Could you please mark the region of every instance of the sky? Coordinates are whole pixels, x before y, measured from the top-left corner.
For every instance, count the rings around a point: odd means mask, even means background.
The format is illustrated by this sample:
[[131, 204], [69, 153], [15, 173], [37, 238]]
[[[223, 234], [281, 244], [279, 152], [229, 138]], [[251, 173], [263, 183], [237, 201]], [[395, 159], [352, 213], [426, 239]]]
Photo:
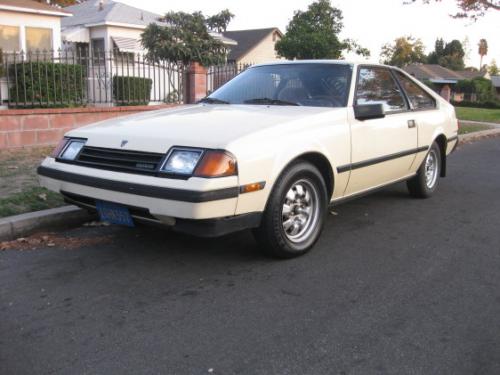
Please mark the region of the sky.
[[[333, 5], [342, 10], [344, 18], [344, 28], [340, 36], [357, 40], [361, 45], [370, 49], [372, 55], [369, 61], [378, 62], [381, 46], [399, 36], [410, 35], [422, 39], [428, 53], [433, 50], [436, 38], [441, 37], [446, 41], [457, 39], [463, 42], [467, 37], [469, 46], [465, 65], [479, 67], [478, 43], [481, 38], [487, 39], [489, 48], [488, 54], [482, 61], [487, 64], [494, 58], [500, 67], [500, 11], [490, 10], [488, 14], [475, 22], [462, 19], [453, 19], [449, 15], [457, 12], [454, 0], [446, 0], [428, 5], [418, 3], [405, 5], [406, 0], [332, 0]], [[227, 30], [249, 29], [271, 27], [278, 27], [284, 32], [295, 10], [305, 10], [313, 0], [248, 0], [244, 1], [228, 0], [117, 0], [130, 5], [161, 14], [171, 11], [201, 11], [208, 16], [226, 8], [235, 15]], [[350, 55], [346, 58], [361, 59], [354, 55]]]

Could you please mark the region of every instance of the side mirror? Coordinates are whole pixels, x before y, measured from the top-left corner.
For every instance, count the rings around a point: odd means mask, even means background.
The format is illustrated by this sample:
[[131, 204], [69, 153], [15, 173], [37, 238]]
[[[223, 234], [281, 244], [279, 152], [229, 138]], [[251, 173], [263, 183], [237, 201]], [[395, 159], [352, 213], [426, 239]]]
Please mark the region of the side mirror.
[[358, 105], [354, 106], [354, 110], [355, 118], [361, 121], [370, 119], [374, 119], [381, 118], [385, 117], [385, 112], [382, 104], [368, 104], [364, 105]]

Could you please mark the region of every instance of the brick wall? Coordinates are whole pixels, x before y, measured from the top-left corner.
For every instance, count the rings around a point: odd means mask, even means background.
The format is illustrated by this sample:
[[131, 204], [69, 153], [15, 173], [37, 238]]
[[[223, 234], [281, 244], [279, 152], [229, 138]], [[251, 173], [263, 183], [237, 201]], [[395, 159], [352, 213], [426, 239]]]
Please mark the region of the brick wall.
[[144, 111], [148, 111], [175, 106], [176, 105], [161, 105], [157, 106], [142, 106], [110, 107], [100, 108], [96, 107], [84, 108], [45, 109], [19, 110], [0, 110], [0, 150], [34, 146], [55, 145], [63, 136], [69, 130], [103, 120], [132, 114]]
[[189, 104], [195, 103], [203, 98], [207, 95], [207, 69], [198, 62], [195, 62], [190, 64], [188, 72], [187, 99]]

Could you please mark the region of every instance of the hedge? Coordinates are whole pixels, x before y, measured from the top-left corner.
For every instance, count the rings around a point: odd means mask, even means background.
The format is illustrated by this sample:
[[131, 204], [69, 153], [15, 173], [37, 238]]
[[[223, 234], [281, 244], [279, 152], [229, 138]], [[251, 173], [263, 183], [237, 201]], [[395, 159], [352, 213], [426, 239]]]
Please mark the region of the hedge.
[[452, 101], [451, 104], [457, 107], [466, 107], [477, 108], [496, 109], [500, 109], [500, 102], [489, 101], [483, 102], [478, 102], [462, 101], [460, 102]]
[[152, 84], [152, 79], [139, 77], [117, 76], [113, 76], [113, 97], [115, 101], [121, 105], [146, 105], [149, 103], [150, 99]]
[[48, 62], [23, 62], [10, 65], [9, 70], [10, 91], [9, 92], [10, 102], [15, 103], [16, 107], [33, 108], [62, 107], [71, 107], [79, 104], [84, 100], [84, 96], [86, 81], [86, 73], [81, 65], [75, 64], [67, 64]]

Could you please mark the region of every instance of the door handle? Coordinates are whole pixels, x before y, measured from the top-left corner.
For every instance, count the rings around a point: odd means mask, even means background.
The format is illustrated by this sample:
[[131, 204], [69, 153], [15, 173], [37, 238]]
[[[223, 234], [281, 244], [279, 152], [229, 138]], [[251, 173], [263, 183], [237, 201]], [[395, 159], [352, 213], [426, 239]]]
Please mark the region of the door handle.
[[408, 123], [408, 128], [414, 128], [416, 127], [416, 123], [415, 120], [408, 120], [407, 125]]

